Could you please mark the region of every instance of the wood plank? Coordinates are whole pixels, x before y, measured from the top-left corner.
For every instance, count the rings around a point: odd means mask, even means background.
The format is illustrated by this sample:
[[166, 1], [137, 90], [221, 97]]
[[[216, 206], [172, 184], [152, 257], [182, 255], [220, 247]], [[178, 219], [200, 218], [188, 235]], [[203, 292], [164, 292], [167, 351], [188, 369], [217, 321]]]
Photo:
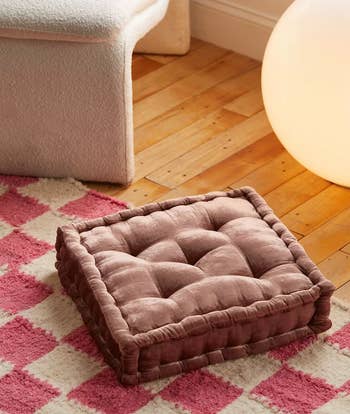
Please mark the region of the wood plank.
[[246, 57], [237, 57], [233, 52], [218, 61], [206, 67], [202, 70], [194, 73], [149, 96], [134, 104], [134, 125], [136, 128], [161, 115], [184, 102], [193, 96], [197, 95], [217, 84], [234, 76], [237, 76], [251, 69], [257, 65], [255, 61]]
[[350, 279], [350, 255], [344, 253], [340, 251], [338, 251], [333, 254], [318, 264], [320, 269], [323, 273], [337, 288], [347, 283]]
[[305, 171], [294, 177], [278, 187], [274, 190], [265, 195], [265, 198], [268, 203], [274, 210], [277, 215], [281, 216], [287, 213], [306, 201], [326, 188], [330, 185], [330, 183], [315, 175], [309, 171]]
[[192, 194], [188, 194], [182, 191], [180, 187], [179, 188], [173, 189], [164, 194], [155, 200], [156, 201], [158, 202], [172, 199], [179, 198], [189, 195], [191, 195]]
[[163, 65], [165, 65], [177, 60], [178, 58], [179, 57], [175, 55], [171, 55], [153, 54], [146, 54], [147, 58], [148, 58]]
[[127, 188], [122, 189], [115, 192], [116, 193], [110, 194], [120, 199], [126, 201], [136, 206], [142, 205], [153, 201], [162, 195], [169, 191], [169, 189], [144, 178], [134, 183]]
[[283, 151], [281, 154], [268, 163], [257, 169], [248, 175], [230, 184], [230, 188], [240, 187], [245, 185], [254, 187], [259, 192], [264, 195], [270, 192], [282, 184], [304, 171], [304, 169], [287, 151]]
[[304, 237], [303, 236], [303, 235], [300, 234], [296, 232], [292, 231], [291, 232], [295, 237], [298, 241], [299, 240]]
[[339, 299], [344, 301], [350, 303], [350, 282], [347, 283], [335, 291], [334, 296]]
[[159, 63], [142, 56], [139, 56], [139, 58], [135, 60], [133, 60], [132, 69], [132, 76], [133, 80], [139, 79], [149, 73], [151, 73], [158, 69], [162, 67], [163, 65]]
[[350, 243], [346, 245], [341, 249], [344, 253], [346, 253], [350, 255]]
[[325, 189], [296, 208], [283, 216], [283, 220], [286, 225], [293, 230], [301, 234], [307, 235], [324, 223], [341, 212], [350, 207], [350, 191], [342, 187], [332, 184]]
[[318, 263], [330, 256], [345, 245], [350, 242], [350, 209], [347, 209], [321, 226], [305, 237], [301, 239], [301, 243], [314, 261]]
[[142, 59], [142, 55], [136, 54], [134, 53], [132, 56], [132, 64], [133, 64], [139, 60]]
[[[196, 71], [202, 70], [203, 68], [229, 54], [230, 53], [226, 50], [213, 45], [205, 44], [204, 46], [187, 55], [181, 57], [166, 65], [163, 64], [163, 67], [155, 73], [150, 73], [141, 80], [137, 80], [133, 82], [133, 95], [134, 103], [165, 88], [177, 81], [191, 75]], [[159, 64], [162, 62], [155, 62]]]
[[247, 118], [223, 109], [212, 113], [178, 132], [169, 136], [158, 143], [145, 149], [136, 155], [136, 174], [135, 181], [143, 177], [175, 159], [210, 139], [217, 134], [230, 128]]
[[122, 186], [118, 184], [107, 183], [95, 182], [84, 182], [84, 185], [93, 190], [103, 193], [107, 195], [112, 196], [125, 187]]
[[260, 68], [256, 68], [243, 74], [220, 83], [212, 88], [202, 93], [195, 96], [190, 99], [135, 130], [135, 151], [139, 152], [172, 134], [183, 129], [194, 122], [214, 111], [219, 109], [226, 103], [230, 101], [234, 98], [255, 87], [259, 81], [260, 77]]
[[255, 142], [268, 134], [272, 131], [264, 111], [257, 114], [222, 133], [212, 139], [188, 152], [165, 166], [147, 176], [153, 181], [168, 187], [173, 188], [181, 184], [212, 166], [225, 159], [247, 146]]
[[246, 93], [224, 106], [225, 109], [238, 113], [245, 116], [249, 117], [262, 110], [264, 107], [261, 89], [260, 85], [259, 87], [252, 90]]
[[233, 155], [197, 175], [176, 188], [179, 193], [185, 195], [198, 194], [225, 189], [232, 181], [232, 179], [238, 179], [252, 171], [275, 157], [283, 151], [281, 144], [277, 139], [274, 134], [270, 134], [265, 137], [250, 145]]
[[[175, 60], [179, 59], [181, 55], [174, 55], [154, 54], [145, 54], [148, 58], [153, 60], [162, 64], [167, 64]], [[196, 38], [192, 38], [191, 40], [191, 44], [190, 49], [188, 53], [190, 53], [202, 46], [206, 44], [206, 42]]]

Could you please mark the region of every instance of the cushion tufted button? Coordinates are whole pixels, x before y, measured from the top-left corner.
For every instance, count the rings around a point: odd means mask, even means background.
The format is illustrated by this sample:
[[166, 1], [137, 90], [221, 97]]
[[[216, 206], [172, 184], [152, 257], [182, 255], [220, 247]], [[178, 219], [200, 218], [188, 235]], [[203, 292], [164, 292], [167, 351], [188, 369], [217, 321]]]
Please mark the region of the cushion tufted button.
[[206, 275], [202, 271], [196, 267], [185, 264], [178, 263], [164, 262], [152, 264], [152, 275], [156, 280], [161, 292], [163, 298], [167, 298], [169, 297], [186, 286], [204, 279]]
[[221, 233], [214, 231], [208, 231], [210, 230], [192, 228], [188, 230], [183, 231], [179, 231], [175, 236], [175, 240], [178, 244], [184, 253], [187, 259], [190, 264], [194, 264], [197, 260], [211, 250], [213, 250], [220, 246], [230, 243], [230, 239], [225, 235]]
[[187, 263], [187, 259], [183, 251], [175, 240], [166, 239], [151, 245], [141, 252], [137, 257], [147, 261], [154, 262], [158, 262], [162, 261], [173, 262]]
[[227, 274], [253, 277], [253, 274], [247, 261], [244, 255], [240, 249], [234, 245], [225, 245], [209, 251], [194, 265], [201, 269], [206, 275], [210, 276], [227, 275]]

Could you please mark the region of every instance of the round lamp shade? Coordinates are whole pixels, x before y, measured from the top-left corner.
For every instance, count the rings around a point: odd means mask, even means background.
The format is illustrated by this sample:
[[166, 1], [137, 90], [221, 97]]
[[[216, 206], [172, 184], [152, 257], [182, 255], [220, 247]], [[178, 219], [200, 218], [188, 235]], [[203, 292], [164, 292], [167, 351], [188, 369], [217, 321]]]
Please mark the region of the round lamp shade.
[[350, 186], [350, 0], [296, 0], [289, 8], [277, 24], [270, 38], [265, 54], [262, 73], [262, 85], [264, 101], [268, 117], [275, 132], [287, 150], [305, 167], [321, 177], [341, 185]]

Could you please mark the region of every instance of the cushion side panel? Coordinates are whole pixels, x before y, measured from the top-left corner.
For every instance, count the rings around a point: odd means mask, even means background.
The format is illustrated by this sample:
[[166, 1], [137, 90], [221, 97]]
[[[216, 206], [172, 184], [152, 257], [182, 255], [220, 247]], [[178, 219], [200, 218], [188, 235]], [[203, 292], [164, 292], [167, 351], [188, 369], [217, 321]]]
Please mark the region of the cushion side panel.
[[296, 264], [310, 280], [320, 291], [320, 296], [316, 303], [316, 310], [310, 326], [315, 333], [320, 333], [330, 328], [332, 324], [329, 318], [330, 312], [330, 299], [336, 287], [323, 275], [316, 265], [307, 254], [301, 244], [295, 238], [289, 230], [274, 213], [263, 197], [252, 188], [244, 186], [241, 190], [245, 195], [248, 200], [252, 203], [262, 219], [272, 228], [288, 248], [292, 255]]
[[210, 330], [203, 334], [163, 343], [156, 344], [142, 349], [140, 353], [138, 381], [146, 381], [177, 374], [209, 365], [258, 353], [265, 352], [275, 347], [288, 343], [301, 337], [312, 335], [313, 331], [308, 325], [312, 319], [315, 311], [315, 303], [307, 303], [289, 311], [271, 315], [248, 322], [236, 323], [224, 328]]
[[[118, 313], [119, 311], [109, 294], [99, 289], [101, 287], [106, 285], [84, 269], [87, 260], [82, 257], [78, 260], [78, 255], [74, 248], [74, 240], [79, 243], [79, 235], [76, 231], [73, 226], [66, 226], [63, 228], [58, 229], [56, 245], [57, 253], [57, 260], [56, 265], [61, 282], [66, 291], [74, 301], [81, 315], [91, 334], [94, 338], [106, 360], [116, 371], [119, 377], [123, 373], [130, 375], [136, 373], [138, 362], [138, 350], [136, 346], [133, 342], [129, 333], [128, 328], [123, 319]], [[83, 247], [79, 245], [83, 251]]]

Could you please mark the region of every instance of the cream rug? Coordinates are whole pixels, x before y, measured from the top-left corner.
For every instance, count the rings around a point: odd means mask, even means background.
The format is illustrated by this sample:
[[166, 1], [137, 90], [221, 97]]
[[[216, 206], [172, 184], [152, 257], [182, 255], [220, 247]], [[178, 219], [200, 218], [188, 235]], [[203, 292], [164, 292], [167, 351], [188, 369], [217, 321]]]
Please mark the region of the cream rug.
[[57, 227], [74, 219], [98, 217], [126, 207], [126, 204], [89, 190], [74, 180], [37, 179], [0, 176], [0, 412], [14, 414], [89, 414], [104, 413], [109, 414], [150, 413], [259, 414], [283, 413], [290, 414], [350, 414], [350, 310], [343, 304], [334, 301], [332, 309], [333, 328], [325, 335], [305, 339], [267, 353], [224, 363], [184, 375], [128, 388], [119, 385], [113, 372], [104, 362], [85, 328], [75, 307], [68, 296], [63, 292], [54, 267], [55, 257], [54, 244]]

